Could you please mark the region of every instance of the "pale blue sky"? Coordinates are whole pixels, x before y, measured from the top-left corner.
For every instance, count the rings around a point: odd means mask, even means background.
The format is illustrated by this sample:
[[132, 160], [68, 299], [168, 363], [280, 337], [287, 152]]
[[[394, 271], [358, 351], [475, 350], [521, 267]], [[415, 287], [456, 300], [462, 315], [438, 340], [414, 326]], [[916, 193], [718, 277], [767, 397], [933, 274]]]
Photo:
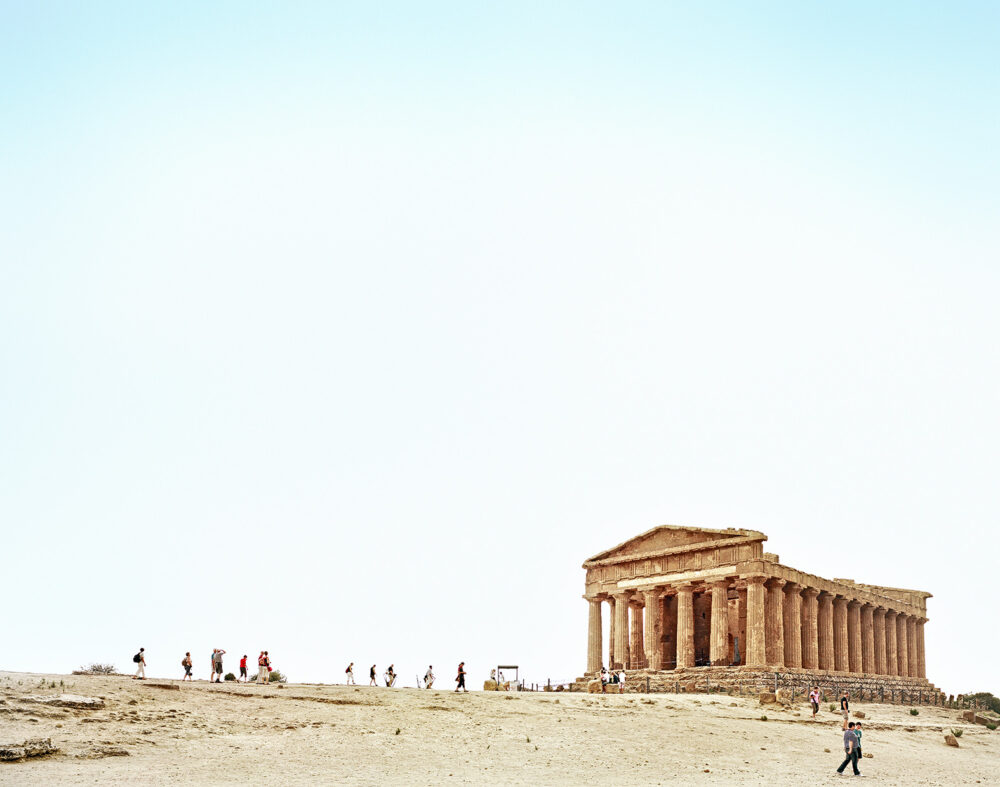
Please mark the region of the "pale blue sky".
[[999, 690], [986, 654], [1000, 647], [995, 628], [973, 636], [1000, 548], [995, 529], [1000, 366], [997, 354], [998, 10], [995, 4], [690, 4], [296, 4], [0, 4], [0, 480], [6, 668], [67, 671], [94, 659], [125, 664], [140, 643], [150, 651], [150, 673], [172, 675], [183, 652], [270, 650], [293, 679], [338, 680], [347, 661], [396, 665], [404, 676], [466, 659], [476, 684], [496, 661], [520, 662], [533, 680], [573, 678], [586, 667], [582, 560], [660, 523], [763, 529], [784, 561], [808, 572], [929, 590], [928, 676], [948, 691]]

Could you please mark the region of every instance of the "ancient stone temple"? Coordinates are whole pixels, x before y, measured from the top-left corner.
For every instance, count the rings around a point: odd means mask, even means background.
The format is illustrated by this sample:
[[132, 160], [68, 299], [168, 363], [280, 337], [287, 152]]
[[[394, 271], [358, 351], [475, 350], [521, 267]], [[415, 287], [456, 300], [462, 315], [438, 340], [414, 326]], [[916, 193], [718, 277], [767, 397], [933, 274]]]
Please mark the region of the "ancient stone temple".
[[[926, 681], [924, 648], [927, 592], [864, 584], [847, 579], [825, 579], [781, 564], [777, 555], [764, 552], [765, 533], [747, 530], [659, 526], [592, 557], [584, 563], [589, 614], [587, 673], [593, 676], [604, 665], [619, 669], [659, 671], [714, 667], [852, 676], [886, 676], [895, 685], [931, 687]], [[603, 641], [604, 615], [610, 618], [606, 655]]]

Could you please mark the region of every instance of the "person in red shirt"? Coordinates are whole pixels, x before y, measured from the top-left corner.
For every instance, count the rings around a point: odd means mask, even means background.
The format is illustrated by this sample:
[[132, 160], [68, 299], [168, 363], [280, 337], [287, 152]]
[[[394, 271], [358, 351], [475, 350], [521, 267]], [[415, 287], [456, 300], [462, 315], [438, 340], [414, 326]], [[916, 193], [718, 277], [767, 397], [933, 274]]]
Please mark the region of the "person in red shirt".
[[248, 655], [244, 654], [239, 663], [240, 669], [240, 676], [246, 684], [248, 680], [247, 665], [247, 656]]

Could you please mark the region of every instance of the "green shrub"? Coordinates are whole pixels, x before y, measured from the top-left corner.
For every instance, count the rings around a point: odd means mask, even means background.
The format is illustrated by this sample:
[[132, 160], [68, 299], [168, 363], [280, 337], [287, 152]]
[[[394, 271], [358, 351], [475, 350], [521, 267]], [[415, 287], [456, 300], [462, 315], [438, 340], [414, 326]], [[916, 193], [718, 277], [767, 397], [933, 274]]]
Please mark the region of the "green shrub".
[[952, 729], [951, 731], [953, 735], [957, 738], [961, 737], [964, 731], [963, 729]]
[[829, 707], [829, 711], [832, 712], [836, 712], [836, 705], [834, 704], [830, 704]]
[[766, 715], [762, 715], [759, 719], [761, 721], [765, 721], [765, 723], [768, 719]]
[[919, 715], [919, 710], [916, 708], [911, 708], [909, 711], [910, 715], [915, 716]]
[[989, 722], [985, 725], [989, 731], [994, 731], [997, 729], [998, 725], [997, 723]]
[[80, 671], [90, 674], [103, 674], [107, 675], [116, 673], [117, 671], [115, 666], [112, 664], [93, 663], [88, 666], [81, 666]]
[[236, 681], [237, 679], [234, 673], [230, 672], [225, 674], [224, 679], [225, 681], [230, 682]]

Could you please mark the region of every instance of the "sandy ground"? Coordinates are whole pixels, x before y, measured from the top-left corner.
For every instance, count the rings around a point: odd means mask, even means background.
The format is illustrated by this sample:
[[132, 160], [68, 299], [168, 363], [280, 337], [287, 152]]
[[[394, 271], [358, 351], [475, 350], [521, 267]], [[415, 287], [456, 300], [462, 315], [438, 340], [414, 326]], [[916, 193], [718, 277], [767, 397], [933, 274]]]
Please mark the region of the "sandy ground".
[[[0, 784], [35, 785], [74, 784], [364, 784], [569, 784], [573, 785], [740, 784], [801, 785], [842, 780], [835, 773], [842, 749], [839, 718], [827, 711], [814, 723], [805, 707], [785, 711], [750, 700], [717, 695], [655, 695], [515, 694], [333, 686], [289, 685], [283, 688], [187, 683], [176, 691], [122, 677], [58, 676], [0, 672], [0, 745], [33, 737], [51, 737], [61, 752], [47, 758], [0, 764]], [[960, 712], [924, 708], [914, 717], [903, 706], [859, 705], [867, 715], [864, 750], [874, 756], [861, 762], [865, 780], [894, 785], [997, 784], [1000, 779], [1000, 733], [959, 721]], [[62, 693], [105, 698], [102, 710], [61, 709], [23, 702], [24, 696]], [[942, 735], [952, 727], [965, 730], [958, 749], [945, 746]], [[121, 747], [129, 755], [91, 757], [99, 747]]]

